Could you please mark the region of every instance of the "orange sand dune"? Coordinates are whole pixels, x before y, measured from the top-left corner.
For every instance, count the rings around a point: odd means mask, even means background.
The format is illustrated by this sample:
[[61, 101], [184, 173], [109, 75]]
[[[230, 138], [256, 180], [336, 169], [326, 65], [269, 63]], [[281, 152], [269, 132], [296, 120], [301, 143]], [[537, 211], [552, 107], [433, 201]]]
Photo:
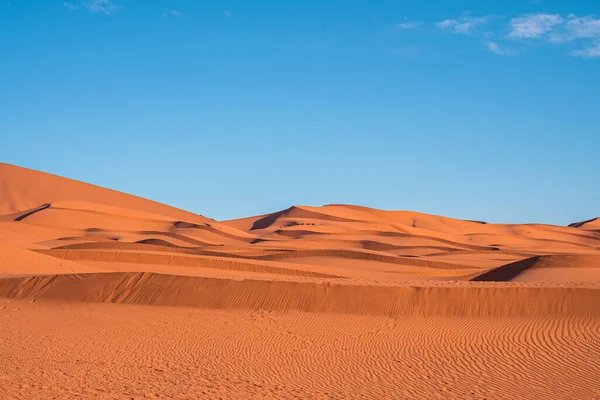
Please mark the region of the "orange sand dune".
[[81, 201], [147, 212], [179, 219], [206, 222], [207, 218], [159, 203], [138, 197], [89, 184], [53, 175], [8, 164], [0, 163], [0, 192], [3, 196], [0, 200], [0, 215], [39, 207], [45, 204], [63, 201]]
[[536, 256], [494, 268], [472, 279], [475, 281], [499, 281], [503, 282], [512, 281], [549, 282], [562, 282], [566, 281], [575, 282], [582, 281], [580, 282], [600, 281], [600, 256], [597, 255], [593, 256], [571, 255], [559, 256], [553, 255], [551, 256]]
[[493, 224], [404, 211], [384, 211], [353, 205], [295, 206], [270, 214], [221, 222], [135, 196], [12, 165], [0, 165], [0, 399], [139, 398], [327, 398], [331, 399], [364, 398], [495, 398], [600, 398], [600, 225], [597, 218], [565, 227], [541, 224]]
[[589, 317], [600, 317], [600, 309], [596, 306], [600, 300], [600, 285], [559, 285], [550, 287], [538, 285], [518, 285], [504, 286], [477, 284], [450, 285], [439, 283], [422, 284], [418, 287], [401, 284], [370, 284], [335, 280], [254, 279], [222, 279], [146, 273], [93, 273], [76, 275], [50, 275], [4, 279], [0, 281], [0, 296], [13, 299], [47, 299], [67, 301], [134, 304], [178, 307], [179, 306], [212, 309], [260, 309], [343, 314], [401, 316], [450, 316], [473, 317], [566, 315]]

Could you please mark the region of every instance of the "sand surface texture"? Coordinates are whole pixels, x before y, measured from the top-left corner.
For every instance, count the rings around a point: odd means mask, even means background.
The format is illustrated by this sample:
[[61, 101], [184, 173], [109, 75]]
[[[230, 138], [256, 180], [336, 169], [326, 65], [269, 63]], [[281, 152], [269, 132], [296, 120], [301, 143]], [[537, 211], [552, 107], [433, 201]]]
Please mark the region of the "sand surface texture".
[[0, 399], [151, 399], [155, 398], [386, 399], [488, 399], [511, 398], [600, 399], [600, 224], [597, 218], [565, 227], [539, 224], [504, 225], [461, 220], [406, 211], [385, 211], [352, 205], [296, 206], [270, 214], [229, 221], [218, 221], [135, 196], [12, 165], [0, 164]]

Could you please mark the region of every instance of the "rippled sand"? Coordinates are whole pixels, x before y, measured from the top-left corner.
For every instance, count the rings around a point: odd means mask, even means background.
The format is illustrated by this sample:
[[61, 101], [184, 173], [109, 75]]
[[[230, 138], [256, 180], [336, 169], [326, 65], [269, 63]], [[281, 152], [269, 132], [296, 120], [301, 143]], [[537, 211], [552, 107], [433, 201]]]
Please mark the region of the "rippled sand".
[[506, 225], [460, 220], [405, 211], [385, 211], [350, 205], [296, 206], [275, 213], [229, 221], [217, 221], [158, 203], [92, 185], [5, 164], [0, 167], [0, 398], [36, 399], [123, 398], [253, 398], [347, 398], [600, 399], [600, 228], [596, 219], [565, 227], [536, 224]]

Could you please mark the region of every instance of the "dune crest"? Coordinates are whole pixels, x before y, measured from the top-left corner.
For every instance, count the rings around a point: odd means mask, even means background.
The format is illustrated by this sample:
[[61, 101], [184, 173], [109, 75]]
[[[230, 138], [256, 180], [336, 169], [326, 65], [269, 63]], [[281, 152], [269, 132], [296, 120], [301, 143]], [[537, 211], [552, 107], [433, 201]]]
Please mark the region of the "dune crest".
[[41, 172], [0, 163], [0, 321], [0, 398], [333, 398], [595, 398], [600, 386], [600, 226], [598, 218], [564, 227], [540, 224], [494, 224], [405, 211], [385, 211], [355, 205], [293, 206], [274, 213], [221, 222], [146, 199]]
[[[537, 224], [508, 225], [462, 220], [408, 211], [385, 211], [355, 205], [335, 204], [320, 207], [295, 206], [270, 214], [220, 222], [145, 199], [45, 173], [0, 163], [0, 185], [3, 195], [0, 201], [0, 239], [24, 260], [57, 259], [47, 273], [84, 273], [100, 270], [112, 272], [160, 272], [195, 276], [240, 273], [267, 279], [279, 279], [283, 276], [296, 276], [345, 279], [359, 282], [376, 280], [382, 284], [411, 281], [481, 281], [567, 282], [600, 283], [600, 232], [593, 229], [598, 220], [589, 220], [566, 227]], [[4, 275], [31, 275], [27, 269], [15, 269], [13, 262], [11, 268], [6, 264], [0, 272]], [[69, 264], [69, 271], [56, 267]]]
[[195, 214], [139, 197], [47, 173], [3, 163], [0, 163], [0, 192], [2, 196], [0, 200], [0, 215], [7, 214], [34, 208], [50, 203], [55, 203], [61, 201], [81, 201], [148, 212], [155, 214], [203, 222], [209, 220]]

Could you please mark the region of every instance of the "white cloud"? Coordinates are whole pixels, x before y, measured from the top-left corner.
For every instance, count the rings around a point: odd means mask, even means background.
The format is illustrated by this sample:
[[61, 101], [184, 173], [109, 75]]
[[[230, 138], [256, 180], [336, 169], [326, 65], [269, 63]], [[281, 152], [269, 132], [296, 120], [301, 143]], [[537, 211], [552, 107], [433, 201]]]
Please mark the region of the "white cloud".
[[[459, 35], [470, 35], [480, 38], [482, 48], [493, 53], [504, 56], [521, 54], [527, 47], [544, 45], [569, 46], [570, 55], [583, 58], [600, 58], [600, 19], [593, 15], [587, 15], [539, 13], [518, 15], [510, 19], [492, 15], [476, 17], [463, 13], [460, 17], [434, 22], [411, 21], [406, 18], [394, 26], [396, 30], [407, 30], [416, 29], [432, 33], [436, 32], [428, 29], [432, 25], [443, 31]], [[398, 48], [393, 52], [399, 54], [410, 52], [403, 48]], [[520, 42], [517, 46], [514, 41]]]
[[581, 50], [575, 50], [570, 53], [570, 55], [574, 56], [574, 57], [587, 58], [595, 58], [600, 57], [600, 41], [598, 41], [592, 46], [588, 48]]
[[562, 29], [553, 31], [548, 37], [548, 41], [555, 44], [561, 44], [578, 39], [591, 39], [600, 37], [600, 19], [596, 19], [592, 16], [578, 17], [575, 15], [571, 14], [567, 16], [567, 20]]
[[502, 46], [495, 42], [490, 40], [487, 40], [483, 42], [484, 47], [488, 50], [499, 55], [503, 55], [506, 56], [511, 55], [515, 55], [516, 53], [515, 51]]
[[439, 29], [450, 30], [457, 34], [467, 34], [471, 33], [474, 29], [486, 23], [490, 18], [488, 15], [483, 17], [462, 17], [458, 19], [447, 19], [436, 23], [436, 25]]
[[99, 13], [110, 14], [115, 12], [121, 8], [121, 6], [116, 5], [110, 0], [88, 0], [81, 4], [92, 13]]
[[62, 4], [68, 9], [72, 11], [75, 11], [79, 9], [79, 5], [69, 4], [71, 3], [65, 2]]
[[91, 13], [98, 13], [111, 14], [117, 11], [123, 7], [115, 4], [110, 0], [88, 0], [82, 2], [78, 4], [74, 4], [66, 2], [62, 4], [71, 11], [75, 11], [83, 8], [87, 9]]
[[547, 39], [550, 43], [555, 44], [563, 44], [574, 39], [573, 38], [572, 36], [564, 33], [565, 32], [556, 32], [550, 34]]
[[542, 13], [538, 14], [533, 14], [511, 19], [511, 31], [508, 36], [510, 39], [525, 39], [541, 37], [550, 32], [558, 25], [563, 23], [564, 19], [558, 14], [551, 14]]
[[400, 23], [396, 24], [395, 28], [398, 29], [404, 30], [421, 29], [423, 25], [423, 22], [416, 21], [412, 21], [412, 22], [407, 21]]
[[593, 38], [600, 37], [600, 19], [595, 19], [593, 16], [577, 17], [573, 15], [569, 15], [569, 19], [566, 24], [566, 29], [571, 36], [577, 38]]
[[446, 19], [448, 20], [441, 21], [435, 24], [440, 28], [445, 29], [453, 27], [458, 24], [458, 21], [453, 19]]
[[180, 16], [184, 14], [181, 11], [177, 10], [170, 10], [172, 11], [164, 12], [162, 15], [166, 17], [169, 16], [179, 17]]

